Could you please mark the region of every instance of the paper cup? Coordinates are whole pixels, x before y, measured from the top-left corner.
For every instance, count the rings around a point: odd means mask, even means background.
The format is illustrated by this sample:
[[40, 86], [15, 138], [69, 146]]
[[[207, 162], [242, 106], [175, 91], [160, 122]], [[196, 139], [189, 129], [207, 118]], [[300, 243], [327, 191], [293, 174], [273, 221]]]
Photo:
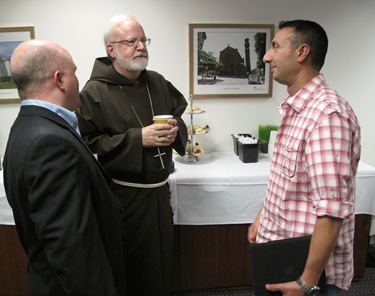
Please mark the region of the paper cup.
[[153, 120], [155, 124], [167, 124], [167, 122], [169, 119], [173, 119], [173, 116], [171, 115], [158, 115], [153, 117]]

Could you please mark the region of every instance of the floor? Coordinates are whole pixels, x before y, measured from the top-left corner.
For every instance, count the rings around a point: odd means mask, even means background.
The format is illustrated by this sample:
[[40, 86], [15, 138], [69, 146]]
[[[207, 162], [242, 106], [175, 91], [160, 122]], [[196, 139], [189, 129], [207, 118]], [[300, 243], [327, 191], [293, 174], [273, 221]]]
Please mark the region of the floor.
[[[359, 282], [354, 282], [349, 290], [341, 293], [342, 296], [375, 296], [375, 268], [371, 267], [366, 269], [364, 276]], [[233, 290], [211, 291], [196, 292], [182, 293], [177, 293], [172, 295], [177, 296], [255, 296], [250, 289], [243, 289], [239, 290]]]

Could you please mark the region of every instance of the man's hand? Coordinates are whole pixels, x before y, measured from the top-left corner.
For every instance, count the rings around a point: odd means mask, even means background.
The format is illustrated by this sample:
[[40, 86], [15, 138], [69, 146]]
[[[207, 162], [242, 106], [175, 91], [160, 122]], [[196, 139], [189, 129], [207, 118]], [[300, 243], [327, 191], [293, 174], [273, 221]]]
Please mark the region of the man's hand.
[[304, 293], [296, 281], [292, 281], [294, 282], [281, 283], [277, 284], [267, 284], [266, 287], [267, 290], [274, 292], [278, 291], [282, 293], [283, 296], [304, 296]]
[[259, 212], [256, 218], [253, 223], [249, 226], [247, 235], [248, 237], [248, 241], [251, 243], [255, 243], [258, 230], [260, 221], [260, 212]]
[[144, 147], [164, 147], [169, 145], [174, 142], [178, 132], [177, 119], [170, 119], [167, 124], [153, 124], [142, 128], [142, 141]]

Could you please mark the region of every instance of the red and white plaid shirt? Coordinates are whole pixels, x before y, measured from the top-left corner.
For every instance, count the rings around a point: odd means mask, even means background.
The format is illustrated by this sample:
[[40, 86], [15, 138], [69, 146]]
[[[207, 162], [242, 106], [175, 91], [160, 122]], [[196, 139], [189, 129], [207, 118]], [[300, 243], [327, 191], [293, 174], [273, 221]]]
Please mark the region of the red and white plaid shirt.
[[349, 288], [353, 275], [353, 253], [355, 206], [356, 175], [360, 154], [360, 128], [357, 118], [348, 103], [326, 84], [324, 77], [320, 74], [307, 83], [298, 93], [283, 100], [279, 107], [282, 119], [277, 136], [274, 150], [268, 187], [265, 196], [257, 239], [258, 243], [312, 234], [317, 216], [330, 216], [344, 219], [336, 248], [330, 258], [326, 268], [327, 283], [335, 285], [343, 289]]

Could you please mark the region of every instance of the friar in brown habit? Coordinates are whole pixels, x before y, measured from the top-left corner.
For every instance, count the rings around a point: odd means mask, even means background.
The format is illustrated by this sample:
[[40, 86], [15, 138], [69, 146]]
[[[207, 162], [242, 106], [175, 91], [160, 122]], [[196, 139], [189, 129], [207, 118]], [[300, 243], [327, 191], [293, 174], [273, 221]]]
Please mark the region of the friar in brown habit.
[[[115, 190], [125, 209], [124, 217], [125, 221], [124, 243], [125, 267], [127, 274], [128, 295], [170, 295], [173, 239], [173, 223], [168, 180], [172, 157], [172, 149], [184, 156], [187, 139], [186, 126], [181, 117], [187, 105], [185, 98], [173, 85], [157, 72], [146, 70], [148, 59], [147, 47], [151, 40], [147, 38], [142, 27], [136, 19], [130, 16], [119, 15], [110, 19], [104, 38], [108, 57], [97, 58], [90, 78], [81, 93], [81, 107], [77, 112], [81, 134], [93, 153], [97, 155], [99, 161], [115, 181]], [[153, 124], [153, 116], [166, 114], [174, 115], [166, 124]]]

